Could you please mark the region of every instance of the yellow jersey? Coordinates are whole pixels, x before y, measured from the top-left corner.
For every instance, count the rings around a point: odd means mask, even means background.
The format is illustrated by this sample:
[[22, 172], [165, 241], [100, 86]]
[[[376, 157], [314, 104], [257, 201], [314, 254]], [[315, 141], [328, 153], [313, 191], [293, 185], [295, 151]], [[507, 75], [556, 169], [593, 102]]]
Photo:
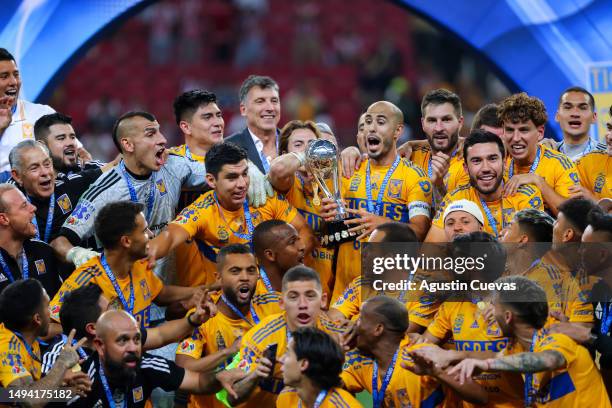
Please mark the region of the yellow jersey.
[[[427, 344], [411, 345], [408, 338], [404, 338], [400, 344], [397, 359], [395, 363], [392, 375], [385, 392], [381, 406], [392, 407], [437, 407], [444, 400], [444, 393], [442, 385], [432, 377], [426, 376], [419, 376], [401, 367], [402, 360], [410, 364], [412, 360], [408, 353], [417, 348], [425, 346]], [[361, 353], [357, 348], [346, 353], [342, 376], [344, 386], [349, 392], [354, 393], [365, 391], [372, 393], [374, 359]], [[377, 387], [379, 391], [385, 373], [378, 370]]]
[[[368, 285], [367, 296], [386, 295], [397, 299], [404, 303], [409, 314], [409, 321], [418, 324], [423, 327], [427, 327], [433, 319], [438, 309], [440, 303], [436, 301], [436, 297], [422, 291], [410, 291], [410, 294], [397, 292], [376, 291], [369, 288], [369, 283], [365, 282], [363, 277], [359, 276], [350, 283], [342, 295], [335, 300], [330, 307], [335, 309], [342, 313], [345, 318], [350, 320], [359, 315], [361, 306], [366, 299], [363, 298], [362, 286]], [[408, 299], [414, 299], [418, 297], [419, 301], [411, 301]]]
[[[434, 319], [427, 329], [429, 333], [436, 337], [444, 340], [448, 337], [452, 339], [457, 351], [485, 351], [498, 352], [504, 349], [508, 343], [508, 339], [502, 335], [501, 330], [495, 322], [491, 323], [485, 320], [484, 316], [475, 304], [471, 302], [443, 302]], [[476, 381], [486, 389], [489, 395], [489, 402], [485, 407], [523, 407], [522, 387], [516, 385], [522, 383], [520, 375], [511, 373], [484, 373], [475, 377]], [[475, 405], [462, 401], [462, 407], [474, 407]]]
[[26, 377], [31, 377], [33, 381], [38, 381], [41, 376], [41, 353], [39, 341], [35, 340], [31, 348], [32, 356], [29, 352], [25, 342], [12, 331], [6, 328], [4, 324], [0, 324], [0, 386], [6, 388], [15, 380]]
[[[432, 194], [432, 186], [430, 181], [423, 170], [406, 159], [400, 159], [396, 168], [389, 177], [381, 203], [381, 208], [379, 214], [393, 221], [408, 223], [412, 217], [421, 216], [430, 217]], [[392, 166], [377, 166], [371, 165], [370, 185], [366, 187], [366, 170], [370, 160], [365, 160], [350, 179], [342, 178], [342, 196], [352, 209], [368, 209], [367, 189], [371, 187], [372, 197], [372, 204], [375, 209], [382, 183]], [[361, 274], [361, 258], [360, 251], [361, 241], [342, 243], [338, 250], [338, 256], [333, 294], [332, 298], [335, 299], [339, 297], [352, 280]]]
[[583, 186], [590, 191], [599, 199], [612, 197], [612, 157], [605, 151], [593, 151], [582, 157], [577, 161], [576, 165], [580, 181]]
[[[569, 198], [570, 194], [569, 189], [573, 185], [581, 183], [575, 164], [564, 154], [543, 145], [539, 145], [539, 154], [536, 158], [539, 162], [537, 167], [533, 173], [543, 178], [549, 186], [553, 188], [555, 192], [565, 198]], [[510, 174], [520, 174], [529, 173], [531, 165], [527, 166], [520, 166], [514, 163], [511, 157], [508, 157], [505, 173], [505, 179], [509, 178]]]
[[434, 225], [444, 230], [444, 224], [443, 215], [446, 208], [449, 204], [457, 200], [466, 199], [475, 203], [481, 210], [484, 216], [484, 231], [498, 237], [504, 227], [511, 223], [515, 212], [527, 208], [532, 208], [544, 211], [543, 200], [540, 190], [533, 185], [529, 184], [520, 186], [515, 194], [492, 202], [485, 202], [496, 225], [492, 226], [492, 221], [488, 217], [480, 197], [476, 189], [470, 185], [465, 185], [458, 188], [445, 196], [433, 221]]
[[[463, 167], [464, 161], [457, 150], [451, 157], [448, 170], [444, 177], [444, 185], [447, 192], [453, 191], [461, 185], [469, 184], [469, 176]], [[410, 160], [425, 171], [429, 175], [430, 162], [432, 155], [431, 148], [428, 144], [427, 146], [418, 146], [413, 149]]]
[[[244, 334], [241, 343], [239, 368], [251, 373], [257, 367], [257, 359], [262, 357], [264, 352], [269, 345], [277, 344], [276, 362], [271, 378], [261, 381], [249, 398], [245, 406], [254, 408], [273, 407], [278, 396], [284, 387], [283, 378], [280, 368], [280, 358], [286, 351], [288, 340], [288, 328], [285, 312], [265, 317], [254, 327]], [[321, 314], [316, 323], [316, 327], [335, 337], [342, 333], [344, 329]]]
[[[248, 322], [242, 319], [233, 319], [220, 312], [194, 330], [193, 334], [179, 343], [176, 353], [178, 355], [186, 355], [195, 359], [210, 355], [231, 346], [236, 340], [244, 335], [253, 325], [254, 319], [250, 311], [246, 316]], [[267, 292], [262, 286], [258, 285], [251, 302], [252, 307], [259, 319], [282, 312], [279, 305], [279, 297], [277, 292]], [[216, 399], [214, 395], [194, 395], [190, 395], [189, 407], [202, 408], [210, 408], [211, 407], [221, 408], [225, 406]], [[233, 356], [231, 356], [217, 368], [222, 369], [232, 362]]]
[[[190, 239], [194, 239], [203, 257], [203, 269], [192, 271], [179, 271], [178, 274], [189, 273], [194, 275], [180, 277], [185, 282], [189, 282], [189, 287], [215, 281], [216, 255], [219, 249], [223, 246], [236, 243], [245, 244], [250, 244], [251, 239], [246, 237], [250, 235], [247, 225], [244, 208], [234, 211], [226, 210], [219, 205], [215, 197], [214, 191], [209, 191], [201, 196], [193, 203], [181, 211], [177, 217], [172, 223], [181, 227], [189, 234]], [[291, 223], [298, 214], [296, 209], [279, 194], [267, 200], [264, 206], [258, 208], [248, 207], [253, 227], [267, 220], [278, 219]]]
[[[161, 291], [163, 287], [162, 281], [154, 274], [153, 270], [148, 268], [146, 260], [139, 260], [134, 263], [131, 270], [131, 275], [121, 279], [116, 278], [116, 282], [121, 289], [123, 298], [129, 303], [131, 288], [133, 286], [134, 304], [132, 314], [141, 326], [149, 328], [151, 304]], [[59, 312], [64, 298], [67, 293], [91, 283], [95, 284], [101, 288], [104, 296], [112, 303], [120, 304], [119, 297], [111, 281], [107, 275], [101, 263], [99, 255], [91, 259], [76, 269], [62, 285], [50, 303], [51, 319], [60, 323]]]
[[[285, 195], [286, 200], [294, 207], [295, 207], [318, 237], [323, 221], [319, 214], [320, 206], [315, 206], [312, 201], [313, 197], [304, 187], [302, 179], [296, 174], [291, 188]], [[331, 298], [334, 282], [332, 270], [333, 253], [333, 249], [329, 249], [319, 246], [314, 248], [311, 254], [307, 254], [304, 263], [319, 273], [323, 289], [327, 295], [328, 303]], [[324, 197], [321, 193], [319, 197]]]
[[[600, 373], [586, 348], [576, 343], [570, 338], [563, 334], [548, 334], [545, 329], [538, 336], [533, 352], [541, 352], [547, 350], [553, 350], [562, 354], [566, 361], [565, 367], [554, 371], [537, 372], [533, 374], [533, 385], [536, 391], [535, 406], [550, 408], [578, 408], [589, 407], [608, 408], [612, 406]], [[512, 342], [502, 354], [511, 355], [526, 352], [518, 342]]]
[[[363, 406], [350, 393], [340, 388], [333, 388], [328, 390], [324, 399], [319, 407], [322, 408], [358, 408]], [[302, 403], [296, 389], [291, 387], [285, 387], [279, 395], [276, 404], [276, 408], [289, 408], [306, 407]]]

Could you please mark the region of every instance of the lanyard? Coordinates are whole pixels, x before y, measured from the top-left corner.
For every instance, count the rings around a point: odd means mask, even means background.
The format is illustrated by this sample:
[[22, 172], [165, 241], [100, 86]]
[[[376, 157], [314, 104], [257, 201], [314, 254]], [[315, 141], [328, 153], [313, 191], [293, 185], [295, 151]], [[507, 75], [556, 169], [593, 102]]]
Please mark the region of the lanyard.
[[247, 225], [248, 234], [241, 233], [232, 229], [230, 225], [225, 218], [224, 213], [221, 207], [217, 198], [216, 191], [213, 196], [218, 208], [220, 214], [223, 220], [228, 227], [232, 232], [236, 236], [244, 240], [251, 241], [254, 228], [250, 211], [247, 199], [243, 203], [243, 207], [246, 225]]
[[192, 156], [189, 148], [187, 144], [185, 144], [185, 156], [189, 159], [193, 161], [194, 160]]
[[384, 400], [384, 395], [393, 374], [395, 366], [399, 351], [399, 347], [395, 353], [389, 366], [384, 376], [380, 389], [378, 389], [378, 364], [376, 360], [374, 360], [373, 368], [372, 381], [373, 408], [380, 408]]
[[260, 277], [262, 280], [266, 288], [269, 293], [273, 293], [275, 291], [274, 290], [268, 277], [263, 267], [260, 267], [259, 269], [260, 273]]
[[[541, 149], [540, 151], [540, 146], [538, 146], [535, 159], [531, 166], [529, 170], [529, 173], [533, 173], [536, 171], [540, 161], [540, 155]], [[514, 159], [511, 159], [510, 165], [508, 170], [508, 174], [509, 178], [512, 178], [514, 174]]]
[[[224, 294], [223, 295], [222, 293], [221, 298], [228, 307], [238, 316], [243, 320], [251, 325], [253, 325], [239, 309], [226, 298]], [[253, 319], [255, 325], [259, 323], [260, 320], [253, 307], [252, 303], [250, 303], [250, 312]]]
[[[115, 408], [115, 402], [109, 385], [104, 371], [103, 364], [101, 360], [99, 360], [99, 374], [108, 402], [108, 403], [111, 408]], [[127, 394], [124, 394], [124, 397], [122, 406], [127, 408]]]
[[[77, 348], [77, 352], [82, 359], [87, 359], [88, 357], [87, 353], [84, 351], [82, 347]], [[68, 337], [64, 334], [62, 332], [61, 336], [64, 343], [67, 344], [68, 340]], [[71, 346], [72, 345], [73, 346], [77, 343], [76, 340], [73, 339]]]
[[[29, 274], [29, 270], [28, 261], [26, 256], [25, 249], [22, 248], [21, 254], [22, 260], [22, 279], [28, 279]], [[3, 256], [0, 252], [0, 264], [2, 268], [4, 273], [12, 284], [15, 280], [10, 270], [10, 268]]]
[[602, 316], [600, 329], [600, 333], [603, 335], [607, 335], [610, 330], [610, 328], [612, 325], [612, 303], [606, 305], [602, 303]]
[[[480, 197], [479, 197], [482, 208], [484, 209], [485, 215], [494, 232], [496, 238], [499, 238], [498, 224], [491, 211], [485, 201]], [[503, 209], [503, 196], [500, 200], [501, 225], [501, 229], [505, 228]]]
[[[48, 243], [50, 239], [54, 215], [55, 201], [55, 192], [53, 192], [49, 199], [48, 211], [45, 229], [43, 239], [44, 242]], [[36, 217], [35, 215], [32, 221], [36, 228], [36, 234], [35, 239], [41, 240], [40, 232]], [[27, 196], [28, 202], [32, 203], [31, 202], [29, 196]]]
[[105, 273], [113, 286], [122, 304], [125, 311], [133, 315], [134, 310], [134, 304], [135, 298], [133, 282], [132, 276], [130, 271], [129, 275], [130, 287], [129, 304], [126, 300], [113, 272], [107, 262], [104, 253], [100, 259], [102, 265]]
[[[525, 373], [524, 398], [526, 408], [527, 407], [532, 407], [534, 403], [534, 399], [537, 393], [535, 387], [533, 383], [533, 377], [534, 373]], [[529, 352], [533, 354], [538, 335], [538, 331], [536, 330], [533, 335], [531, 344]]]
[[14, 335], [19, 338], [19, 339], [24, 345], [29, 355], [32, 359], [36, 361], [41, 362], [41, 359], [34, 352], [32, 348], [25, 340], [23, 336], [20, 332], [16, 331], [13, 331]]
[[[321, 405], [326, 397], [328, 391], [326, 390], [321, 390], [318, 394], [315, 401], [313, 408], [320, 408]], [[302, 408], [302, 403], [300, 399], [297, 407]]]
[[368, 161], [366, 168], [366, 178], [365, 182], [366, 186], [367, 202], [368, 212], [378, 215], [381, 215], [382, 211], [382, 203], [387, 185], [390, 178], [400, 162], [400, 158], [398, 155], [395, 160], [391, 166], [387, 171], [385, 175], [382, 183], [379, 190], [376, 202], [376, 206], [373, 205], [372, 190], [370, 174], [370, 161]]
[[[150, 223], [153, 211], [154, 202], [155, 198], [155, 182], [156, 174], [157, 173], [153, 172], [150, 177], [150, 190], [149, 195], [147, 201], [147, 207], [146, 220]], [[138, 196], [134, 186], [131, 180], [131, 177], [128, 173], [124, 162], [122, 161], [119, 167], [127, 185], [129, 192], [131, 201], [136, 203], [139, 202]]]

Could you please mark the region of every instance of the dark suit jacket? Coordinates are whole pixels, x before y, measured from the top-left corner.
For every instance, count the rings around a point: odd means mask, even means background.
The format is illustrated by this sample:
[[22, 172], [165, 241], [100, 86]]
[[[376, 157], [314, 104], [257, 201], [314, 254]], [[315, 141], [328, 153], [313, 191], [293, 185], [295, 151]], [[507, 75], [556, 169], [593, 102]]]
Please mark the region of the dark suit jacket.
[[264, 168], [259, 154], [256, 148], [252, 138], [247, 127], [242, 131], [231, 135], [223, 140], [226, 142], [231, 142], [244, 148], [247, 152], [248, 159], [256, 165], [263, 174], [267, 173]]

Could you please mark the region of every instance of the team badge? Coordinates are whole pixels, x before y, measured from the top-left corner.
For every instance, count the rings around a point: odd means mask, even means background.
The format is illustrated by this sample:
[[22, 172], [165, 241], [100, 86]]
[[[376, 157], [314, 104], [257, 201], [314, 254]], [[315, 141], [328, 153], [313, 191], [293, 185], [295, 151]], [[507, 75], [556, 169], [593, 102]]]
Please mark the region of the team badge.
[[164, 196], [167, 192], [165, 184], [163, 179], [159, 179], [156, 183], [157, 188], [160, 194], [160, 196]]
[[399, 179], [391, 179], [389, 183], [388, 191], [387, 193], [388, 197], [393, 198], [400, 198], [401, 194], [402, 187], [403, 181]]
[[461, 330], [464, 320], [464, 316], [461, 312], [460, 314], [458, 314], [454, 322], [453, 331], [453, 333], [457, 334], [461, 332]]
[[64, 215], [68, 213], [72, 210], [72, 205], [70, 200], [67, 194], [62, 194], [56, 201], [59, 207]]
[[46, 272], [46, 266], [44, 260], [41, 259], [34, 261], [36, 269], [39, 275], [45, 274]]
[[132, 390], [133, 399], [134, 403], [140, 402], [144, 399], [143, 398], [144, 395], [142, 386], [140, 386]]
[[349, 191], [355, 192], [358, 190], [361, 180], [361, 178], [360, 177], [356, 175], [351, 180], [350, 184]]
[[217, 234], [218, 237], [221, 242], [225, 242], [229, 240], [229, 235], [227, 231], [223, 226], [219, 226]]
[[23, 138], [26, 139], [33, 139], [33, 125], [29, 123], [26, 123], [22, 125], [23, 133]]
[[142, 279], [140, 282], [141, 289], [143, 294], [144, 300], [146, 300], [150, 299], [151, 295], [151, 294], [146, 281], [145, 279]]
[[605, 177], [603, 173], [600, 173], [595, 180], [594, 187], [594, 192], [601, 193], [606, 180], [605, 181]]

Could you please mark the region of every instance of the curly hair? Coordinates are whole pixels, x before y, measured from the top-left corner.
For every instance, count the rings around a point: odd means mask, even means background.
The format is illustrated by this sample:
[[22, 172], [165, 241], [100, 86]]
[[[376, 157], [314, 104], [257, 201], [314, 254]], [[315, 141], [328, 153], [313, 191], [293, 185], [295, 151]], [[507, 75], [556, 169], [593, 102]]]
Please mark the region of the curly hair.
[[498, 107], [498, 115], [502, 122], [518, 123], [525, 122], [532, 120], [536, 127], [544, 125], [548, 120], [546, 109], [544, 103], [539, 98], [530, 96], [523, 92], [509, 96], [500, 103]]

